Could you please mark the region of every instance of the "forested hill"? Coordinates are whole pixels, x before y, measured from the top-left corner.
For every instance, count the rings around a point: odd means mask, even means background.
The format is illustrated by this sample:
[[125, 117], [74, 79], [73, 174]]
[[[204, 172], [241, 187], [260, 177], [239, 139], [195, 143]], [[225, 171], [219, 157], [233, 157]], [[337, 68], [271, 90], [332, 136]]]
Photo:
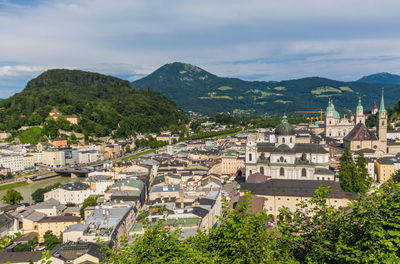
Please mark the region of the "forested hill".
[[79, 125], [74, 127], [74, 130], [99, 136], [109, 135], [115, 129], [118, 136], [125, 136], [134, 132], [158, 131], [163, 128], [167, 128], [171, 125], [179, 124], [187, 120], [186, 115], [175, 104], [162, 94], [149, 88], [143, 89], [134, 89], [129, 82], [121, 79], [96, 73], [74, 70], [57, 69], [46, 71], [36, 78], [30, 81], [22, 92], [14, 95], [7, 99], [0, 101], [0, 129], [8, 131], [26, 125], [39, 125], [44, 123], [52, 108], [56, 107], [65, 115], [77, 114], [79, 118]]
[[[272, 81], [246, 81], [235, 78], [227, 78], [219, 77], [193, 65], [176, 62], [163, 66], [144, 78], [133, 82], [133, 86], [138, 88], [151, 87], [163, 93], [185, 110], [190, 110], [210, 114], [221, 112], [254, 113], [273, 113], [292, 112], [300, 110], [318, 110], [326, 108], [329, 97], [333, 99], [336, 108], [341, 111], [354, 110], [359, 96], [362, 96], [363, 104], [365, 109], [372, 108], [374, 101], [379, 102], [381, 93], [382, 84], [373, 83], [347, 82], [338, 81], [317, 77], [313, 77], [276, 82]], [[387, 106], [391, 106], [400, 99], [400, 85], [385, 84], [385, 98]]]
[[391, 74], [386, 72], [381, 72], [383, 73], [378, 73], [362, 77], [362, 78], [357, 81], [360, 82], [369, 83], [388, 84], [393, 84], [400, 85], [400, 75]]

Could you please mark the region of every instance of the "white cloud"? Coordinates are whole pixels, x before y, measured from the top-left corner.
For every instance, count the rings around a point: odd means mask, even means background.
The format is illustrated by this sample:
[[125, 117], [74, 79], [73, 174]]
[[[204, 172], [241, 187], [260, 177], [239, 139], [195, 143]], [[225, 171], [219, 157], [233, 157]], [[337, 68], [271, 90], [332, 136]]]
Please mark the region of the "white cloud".
[[7, 77], [24, 76], [29, 75], [36, 74], [46, 69], [45, 68], [45, 67], [36, 66], [18, 65], [13, 66], [7, 65], [5, 66], [0, 66], [0, 77]]

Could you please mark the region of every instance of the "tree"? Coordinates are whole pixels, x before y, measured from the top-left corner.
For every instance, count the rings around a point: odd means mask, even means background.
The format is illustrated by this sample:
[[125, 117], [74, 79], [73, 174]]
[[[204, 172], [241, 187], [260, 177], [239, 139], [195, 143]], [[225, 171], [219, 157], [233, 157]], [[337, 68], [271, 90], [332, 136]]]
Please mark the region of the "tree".
[[339, 172], [339, 176], [340, 184], [343, 190], [347, 192], [358, 193], [365, 193], [370, 186], [371, 182], [368, 172], [367, 167], [366, 169], [367, 162], [362, 153], [359, 157], [356, 164], [354, 161], [350, 150], [347, 146], [344, 150], [342, 155], [340, 159], [340, 165], [341, 167]]
[[48, 137], [53, 139], [59, 136], [58, 126], [55, 120], [54, 119], [49, 117], [48, 119], [47, 117], [45, 124], [43, 125], [42, 134]]
[[69, 121], [62, 117], [58, 117], [56, 121], [58, 128], [64, 130], [69, 130], [71, 127], [71, 125]]
[[376, 126], [376, 114], [369, 114], [366, 121], [366, 125], [368, 128], [372, 128], [372, 127]]
[[364, 156], [363, 154], [360, 154], [357, 160], [356, 164], [357, 168], [357, 172], [356, 177], [353, 184], [354, 192], [359, 193], [366, 193], [368, 190], [371, 184], [371, 179], [370, 179], [367, 167], [367, 161]]
[[49, 185], [43, 188], [39, 188], [36, 190], [31, 194], [32, 198], [35, 202], [42, 202], [44, 199], [44, 195], [45, 193], [57, 188], [62, 184], [58, 182], [51, 185]]
[[83, 220], [84, 218], [84, 211], [86, 207], [92, 206], [96, 206], [98, 205], [96, 196], [90, 196], [88, 197], [84, 200], [80, 209], [80, 215]]
[[392, 177], [392, 178], [395, 183], [399, 183], [400, 181], [400, 170], [397, 170]]
[[129, 153], [133, 151], [131, 149], [130, 146], [127, 146], [125, 149], [125, 153]]
[[50, 250], [54, 249], [61, 241], [60, 240], [57, 236], [53, 234], [51, 230], [49, 230], [45, 232], [44, 237], [44, 243], [47, 249]]
[[23, 199], [22, 195], [17, 191], [13, 189], [9, 189], [6, 194], [2, 197], [2, 201], [7, 204], [13, 205], [14, 204], [20, 203]]
[[28, 251], [32, 251], [39, 245], [38, 241], [38, 237], [34, 237], [26, 243], [22, 243], [15, 246], [13, 249], [14, 252]]
[[45, 190], [43, 188], [39, 188], [35, 190], [31, 195], [33, 201], [37, 202], [41, 202], [44, 200], [44, 196]]

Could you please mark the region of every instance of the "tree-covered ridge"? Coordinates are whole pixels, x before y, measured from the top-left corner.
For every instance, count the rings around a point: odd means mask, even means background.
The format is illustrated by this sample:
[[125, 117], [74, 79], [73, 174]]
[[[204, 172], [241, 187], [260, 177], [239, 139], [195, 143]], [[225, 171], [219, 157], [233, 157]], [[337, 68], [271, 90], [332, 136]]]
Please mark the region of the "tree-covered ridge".
[[[292, 212], [283, 207], [278, 218], [278, 224], [274, 229], [270, 228], [269, 219], [265, 211], [260, 213], [253, 213], [251, 208], [250, 195], [246, 195], [243, 203], [238, 204], [237, 208], [231, 211], [225, 200], [224, 205], [223, 216], [219, 219], [217, 228], [204, 231], [199, 231], [197, 235], [183, 240], [179, 239], [179, 231], [171, 231], [160, 223], [156, 225], [147, 224], [147, 229], [143, 236], [135, 236], [132, 242], [124, 241], [120, 249], [114, 252], [107, 246], [103, 246], [108, 256], [102, 263], [114, 264], [119, 263], [131, 264], [136, 263], [331, 263], [335, 264], [358, 263], [400, 263], [400, 188], [399, 184], [390, 181], [367, 195], [360, 195], [357, 200], [350, 203], [349, 208], [335, 208], [327, 203], [326, 197], [330, 190], [322, 185], [316, 192], [310, 203], [301, 202], [301, 210]], [[306, 208], [310, 213], [305, 214]]]
[[[170, 64], [166, 64], [144, 78], [133, 82], [133, 86], [138, 88], [151, 87], [163, 93], [185, 110], [199, 112], [214, 115], [220, 112], [253, 113], [262, 114], [266, 112], [273, 113], [292, 112], [302, 110], [316, 110], [325, 109], [329, 97], [333, 99], [337, 110], [342, 111], [350, 110], [354, 111], [360, 95], [366, 110], [372, 108], [374, 101], [379, 102], [382, 84], [354, 82], [345, 82], [317, 77], [313, 77], [276, 82], [272, 81], [246, 81], [235, 78], [223, 78], [210, 73], [198, 67], [182, 63], [176, 62]], [[400, 99], [400, 85], [385, 84], [385, 102], [391, 106]]]
[[0, 129], [5, 130], [17, 129], [25, 125], [39, 125], [43, 124], [52, 108], [56, 107], [65, 115], [77, 114], [79, 118], [79, 125], [74, 127], [75, 131], [100, 136], [109, 135], [115, 129], [115, 136], [126, 136], [136, 132], [156, 132], [171, 125], [181, 124], [186, 121], [187, 117], [175, 104], [162, 94], [150, 88], [142, 89], [133, 89], [129, 82], [121, 79], [96, 73], [74, 70], [56, 69], [46, 71], [36, 78], [30, 81], [22, 92], [14, 95], [7, 99], [0, 101]]
[[397, 75], [385, 72], [381, 72], [383, 73], [370, 74], [372, 75], [365, 76], [359, 79], [358, 82], [372, 83], [389, 84], [400, 84], [400, 75]]

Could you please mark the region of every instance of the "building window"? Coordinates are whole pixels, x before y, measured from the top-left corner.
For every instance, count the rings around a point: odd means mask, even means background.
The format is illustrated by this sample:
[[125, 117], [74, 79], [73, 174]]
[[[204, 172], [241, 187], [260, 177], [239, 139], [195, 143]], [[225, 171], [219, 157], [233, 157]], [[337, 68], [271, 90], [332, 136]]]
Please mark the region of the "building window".
[[282, 143], [285, 143], [285, 138], [282, 138]]
[[292, 136], [290, 139], [290, 143], [292, 143]]
[[280, 162], [284, 162], [284, 159], [282, 155], [280, 158]]
[[249, 161], [252, 161], [252, 155], [253, 154], [249, 153]]
[[280, 170], [280, 176], [285, 176], [285, 173], [284, 168], [281, 167]]
[[301, 176], [303, 177], [307, 177], [307, 172], [305, 168], [303, 168], [301, 172]]
[[264, 167], [261, 167], [260, 169], [260, 173], [263, 174], [264, 174]]

